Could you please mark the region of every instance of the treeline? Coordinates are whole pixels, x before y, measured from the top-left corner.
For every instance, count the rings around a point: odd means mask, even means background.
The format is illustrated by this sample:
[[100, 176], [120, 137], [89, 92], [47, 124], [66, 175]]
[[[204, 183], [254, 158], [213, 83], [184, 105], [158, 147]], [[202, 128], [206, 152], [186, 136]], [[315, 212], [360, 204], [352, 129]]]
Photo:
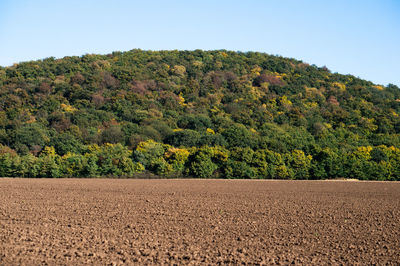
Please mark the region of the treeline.
[[208, 146], [187, 148], [177, 148], [169, 145], [149, 140], [139, 143], [136, 149], [132, 151], [120, 144], [92, 145], [85, 147], [86, 151], [82, 154], [68, 153], [62, 156], [56, 154], [54, 147], [45, 147], [36, 158], [33, 154], [19, 155], [2, 146], [0, 158], [0, 175], [6, 177], [49, 177], [53, 178], [68, 177], [99, 177], [103, 176], [118, 177], [134, 177], [141, 173], [147, 172], [155, 174], [161, 177], [233, 178], [257, 179], [325, 179], [335, 177], [355, 178], [362, 180], [400, 180], [400, 148], [381, 146], [373, 147], [369, 146], [357, 148], [354, 152], [346, 154], [338, 154], [328, 148], [313, 151], [315, 156], [307, 155], [302, 150], [294, 150], [290, 152], [281, 154], [268, 149], [254, 150], [248, 147], [236, 147], [229, 150], [220, 146], [212, 147]]
[[332, 73], [326, 68], [308, 64], [298, 60], [254, 52], [208, 51], [151, 51], [134, 50], [127, 52], [116, 52], [106, 55], [86, 55], [79, 57], [52, 58], [22, 63], [0, 69], [0, 155], [2, 159], [0, 176], [62, 177], [117, 176], [133, 176], [142, 171], [164, 176], [180, 176], [234, 178], [279, 178], [314, 179], [343, 177], [348, 178], [391, 180], [398, 179], [397, 162], [397, 150], [400, 146], [400, 89], [394, 85], [381, 86], [352, 76]]

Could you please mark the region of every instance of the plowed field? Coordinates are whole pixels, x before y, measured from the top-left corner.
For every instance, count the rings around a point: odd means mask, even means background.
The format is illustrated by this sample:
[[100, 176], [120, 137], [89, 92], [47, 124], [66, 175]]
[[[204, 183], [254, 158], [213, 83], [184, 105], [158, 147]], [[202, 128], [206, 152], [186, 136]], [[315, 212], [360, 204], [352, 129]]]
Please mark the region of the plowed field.
[[256, 181], [234, 180], [126, 180], [104, 179], [0, 179], [0, 265], [26, 264], [30, 265], [47, 264], [67, 265], [87, 264], [175, 264], [219, 264], [231, 263], [272, 264], [400, 264], [400, 183], [332, 181]]

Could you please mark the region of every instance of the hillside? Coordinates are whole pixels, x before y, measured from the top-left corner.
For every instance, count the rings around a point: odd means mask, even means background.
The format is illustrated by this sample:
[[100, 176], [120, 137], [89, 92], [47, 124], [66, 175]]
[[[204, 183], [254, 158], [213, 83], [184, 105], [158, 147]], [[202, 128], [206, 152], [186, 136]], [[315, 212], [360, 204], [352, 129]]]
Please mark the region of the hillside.
[[127, 52], [116, 52], [106, 55], [85, 55], [81, 57], [49, 58], [38, 61], [26, 62], [0, 69], [0, 176], [53, 177], [134, 176], [141, 172], [149, 172], [162, 176], [178, 176], [232, 178], [319, 179], [340, 177], [379, 180], [400, 180], [400, 89], [394, 85], [382, 86], [348, 75], [332, 73], [325, 67], [320, 68], [297, 60], [253, 52], [209, 51], [151, 51], [134, 50]]

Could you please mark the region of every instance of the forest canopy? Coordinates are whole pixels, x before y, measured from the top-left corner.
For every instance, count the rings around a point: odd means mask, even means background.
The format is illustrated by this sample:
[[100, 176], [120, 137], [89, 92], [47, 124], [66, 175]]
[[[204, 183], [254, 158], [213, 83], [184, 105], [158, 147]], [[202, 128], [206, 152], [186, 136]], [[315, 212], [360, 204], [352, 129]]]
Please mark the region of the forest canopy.
[[135, 176], [139, 173], [151, 173], [159, 176], [172, 177], [181, 176], [207, 178], [259, 178], [302, 179], [351, 178], [375, 180], [400, 180], [400, 89], [392, 84], [382, 86], [353, 76], [333, 73], [326, 68], [308, 64], [298, 60], [256, 52], [208, 51], [154, 51], [132, 50], [104, 55], [89, 54], [79, 57], [50, 58], [16, 64], [10, 67], [0, 67], [0, 176], [21, 177], [58, 177]]

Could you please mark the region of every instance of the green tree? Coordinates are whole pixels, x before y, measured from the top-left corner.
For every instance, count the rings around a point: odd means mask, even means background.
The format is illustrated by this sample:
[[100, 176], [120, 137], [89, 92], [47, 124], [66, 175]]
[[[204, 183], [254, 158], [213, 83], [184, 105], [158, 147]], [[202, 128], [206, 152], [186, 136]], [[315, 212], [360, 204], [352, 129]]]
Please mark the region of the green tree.
[[26, 145], [27, 146], [31, 149], [34, 145], [38, 146], [43, 147], [50, 141], [50, 134], [48, 130], [44, 127], [41, 125], [37, 123], [33, 123], [31, 124], [26, 124], [19, 128], [15, 131], [15, 145], [20, 144]]
[[339, 155], [330, 148], [325, 148], [315, 153], [312, 161], [311, 170], [310, 169], [312, 179], [318, 179], [335, 178], [343, 176], [343, 163], [341, 160]]
[[286, 155], [287, 157], [287, 163], [289, 168], [293, 173], [293, 178], [296, 179], [309, 179], [310, 175], [310, 170], [311, 166], [312, 156], [310, 155], [307, 156], [303, 151], [299, 150], [293, 150], [291, 153]]
[[[188, 171], [189, 175], [202, 178], [210, 178], [212, 177], [217, 178], [222, 174], [222, 170], [229, 157], [228, 151], [221, 147], [211, 147], [206, 146], [199, 148], [195, 148], [188, 158], [187, 163]], [[219, 173], [215, 172], [219, 169]]]
[[234, 124], [228, 128], [224, 131], [222, 133], [228, 144], [228, 147], [232, 148], [235, 147], [250, 147], [254, 145], [254, 139], [251, 133], [247, 129], [244, 125], [238, 124]]
[[172, 134], [166, 138], [166, 142], [171, 145], [177, 147], [183, 146], [184, 147], [193, 147], [198, 146], [201, 136], [201, 134], [196, 131], [187, 129], [188, 130], [183, 130], [177, 131]]
[[133, 162], [131, 158], [132, 152], [124, 146], [120, 144], [109, 144], [109, 143], [101, 146], [92, 148], [98, 159], [97, 164], [99, 166], [98, 171], [101, 176], [132, 176], [136, 173], [142, 172], [144, 169], [143, 165], [137, 162]]

